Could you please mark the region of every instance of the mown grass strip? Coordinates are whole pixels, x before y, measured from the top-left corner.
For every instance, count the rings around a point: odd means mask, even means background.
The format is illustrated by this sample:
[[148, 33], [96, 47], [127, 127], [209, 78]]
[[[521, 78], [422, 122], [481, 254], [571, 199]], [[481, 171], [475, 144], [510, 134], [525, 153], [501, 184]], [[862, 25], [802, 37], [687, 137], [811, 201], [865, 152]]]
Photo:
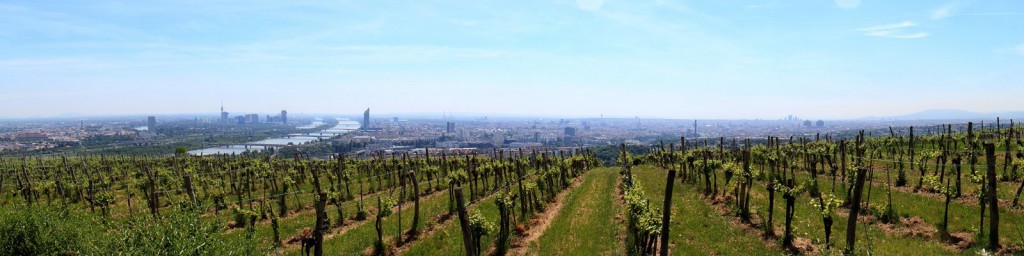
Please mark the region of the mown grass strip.
[[527, 255], [625, 255], [624, 244], [619, 241], [616, 232], [625, 224], [621, 221], [614, 218], [622, 209], [615, 205], [616, 196], [615, 187], [618, 174], [618, 168], [611, 167], [592, 170], [585, 174], [580, 187], [572, 191], [566, 196], [562, 210], [554, 219], [549, 227], [538, 240], [530, 244]]
[[[671, 231], [670, 246], [672, 255], [773, 255], [784, 254], [781, 250], [769, 248], [759, 237], [745, 232], [739, 228], [732, 226], [728, 217], [722, 216], [711, 206], [705, 203], [701, 197], [698, 188], [691, 185], [676, 186], [673, 192], [673, 213], [670, 225]], [[651, 198], [652, 207], [660, 208], [663, 200], [667, 173], [650, 166], [639, 166], [633, 168], [634, 180], [642, 184], [646, 194]]]

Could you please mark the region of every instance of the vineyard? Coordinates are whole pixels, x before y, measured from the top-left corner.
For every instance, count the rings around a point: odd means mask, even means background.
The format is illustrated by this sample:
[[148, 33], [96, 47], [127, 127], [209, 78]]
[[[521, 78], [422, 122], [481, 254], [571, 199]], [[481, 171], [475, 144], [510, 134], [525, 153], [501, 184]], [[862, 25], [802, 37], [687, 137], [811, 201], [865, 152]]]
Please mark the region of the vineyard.
[[631, 155], [622, 145], [617, 166], [605, 167], [588, 148], [557, 151], [494, 151], [485, 155], [380, 155], [365, 159], [346, 159], [342, 154], [331, 159], [171, 156], [167, 157], [93, 156], [0, 159], [0, 255], [72, 254], [187, 255], [748, 255], [840, 255], [844, 254], [921, 255], [1024, 255], [1024, 210], [1019, 202], [1024, 184], [1022, 131], [1010, 128], [977, 129], [970, 124], [929, 127], [925, 130], [891, 129], [889, 134], [838, 139], [827, 136], [774, 138], [756, 141], [721, 138], [681, 139], [654, 146], [649, 154]]

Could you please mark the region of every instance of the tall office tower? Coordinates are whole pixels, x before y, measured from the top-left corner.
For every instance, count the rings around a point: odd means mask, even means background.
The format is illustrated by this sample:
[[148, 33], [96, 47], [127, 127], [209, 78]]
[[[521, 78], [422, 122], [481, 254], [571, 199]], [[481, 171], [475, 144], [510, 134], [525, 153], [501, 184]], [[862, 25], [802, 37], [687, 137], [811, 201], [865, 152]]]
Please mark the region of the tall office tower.
[[153, 132], [155, 132], [156, 121], [156, 117], [154, 116], [149, 116], [147, 120], [147, 127], [148, 131]]
[[365, 130], [369, 130], [370, 126], [370, 110], [371, 109], [367, 108], [363, 115], [363, 120], [362, 129]]

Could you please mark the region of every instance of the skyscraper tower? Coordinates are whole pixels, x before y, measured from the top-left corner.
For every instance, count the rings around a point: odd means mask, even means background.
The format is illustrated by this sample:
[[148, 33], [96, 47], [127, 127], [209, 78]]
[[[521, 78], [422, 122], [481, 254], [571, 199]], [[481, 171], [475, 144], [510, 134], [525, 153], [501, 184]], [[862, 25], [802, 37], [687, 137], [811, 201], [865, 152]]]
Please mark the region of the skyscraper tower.
[[363, 119], [362, 130], [369, 130], [370, 126], [370, 110], [371, 109], [367, 108], [363, 115]]
[[287, 112], [286, 110], [282, 110], [280, 115], [282, 124], [287, 124]]
[[156, 117], [154, 116], [148, 116], [147, 121], [147, 130], [150, 132], [155, 132], [156, 128], [155, 129], [156, 123]]
[[221, 105], [220, 119], [221, 123], [227, 123], [228, 121], [228, 117], [229, 113], [224, 111], [223, 101]]

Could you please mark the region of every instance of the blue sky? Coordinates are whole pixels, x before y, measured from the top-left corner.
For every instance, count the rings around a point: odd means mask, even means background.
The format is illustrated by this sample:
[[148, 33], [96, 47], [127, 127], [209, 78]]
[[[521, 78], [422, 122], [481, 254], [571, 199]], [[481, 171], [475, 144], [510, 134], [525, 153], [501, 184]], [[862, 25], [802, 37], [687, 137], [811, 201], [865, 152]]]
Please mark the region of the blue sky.
[[780, 118], [788, 114], [828, 119], [907, 114], [927, 109], [954, 108], [982, 112], [1024, 110], [1024, 5], [1017, 1], [684, 1], [602, 0], [551, 1], [91, 1], [0, 1], [0, 118], [68, 115], [214, 113], [223, 101], [231, 113], [272, 113], [286, 108], [292, 113], [359, 113], [368, 106], [378, 113], [469, 113], [588, 117], [604, 116], [686, 118]]

